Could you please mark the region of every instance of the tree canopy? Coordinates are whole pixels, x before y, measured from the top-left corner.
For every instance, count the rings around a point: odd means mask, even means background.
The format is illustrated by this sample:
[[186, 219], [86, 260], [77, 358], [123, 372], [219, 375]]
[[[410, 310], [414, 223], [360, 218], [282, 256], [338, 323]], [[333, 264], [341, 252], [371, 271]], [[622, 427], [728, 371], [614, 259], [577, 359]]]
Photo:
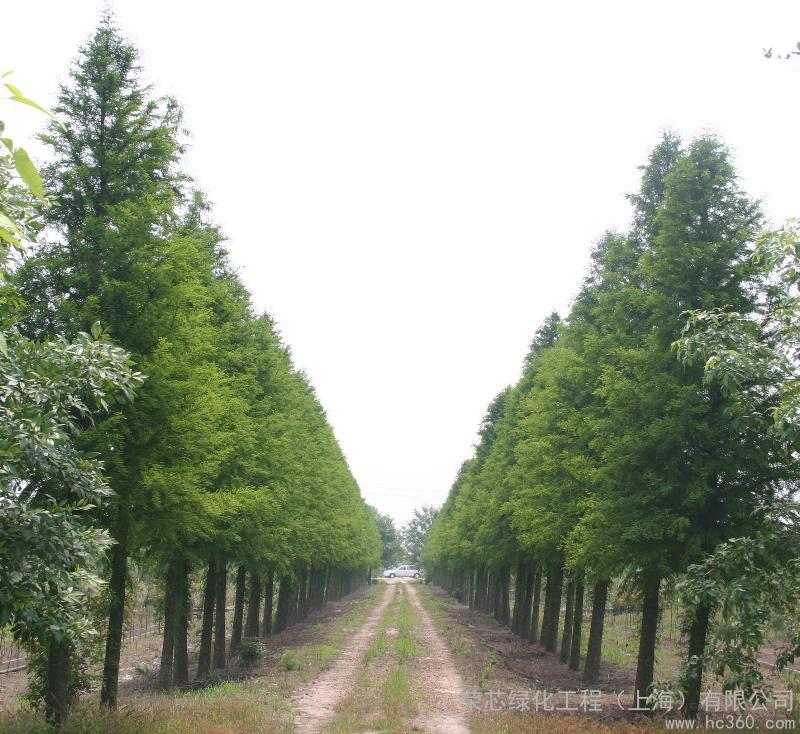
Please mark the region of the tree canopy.
[[[685, 145], [674, 134], [665, 134], [643, 167], [640, 190], [630, 198], [635, 216], [628, 232], [607, 232], [594, 247], [590, 271], [565, 320], [551, 317], [536, 336], [519, 382], [499, 395], [488, 408], [474, 456], [464, 464], [429, 535], [423, 556], [442, 581], [506, 621], [509, 568], [516, 567], [517, 597], [525, 605], [527, 580], [540, 571], [546, 578], [542, 641], [554, 651], [565, 576], [568, 616], [585, 578], [593, 581], [595, 596], [603, 599], [609, 578], [625, 577], [638, 588], [642, 614], [636, 684], [638, 702], [651, 692], [661, 590], [728, 540], [763, 528], [764, 512], [797, 476], [797, 459], [786, 439], [795, 396], [785, 378], [793, 370], [789, 318], [781, 331], [775, 318], [794, 303], [791, 236], [769, 235], [757, 249], [762, 221], [758, 205], [742, 192], [728, 151], [715, 137], [703, 136]], [[702, 598], [687, 608], [688, 646], [683, 682], [689, 716], [696, 714], [707, 633], [720, 599]], [[566, 619], [561, 660], [570, 658], [572, 619]], [[785, 275], [780, 285], [756, 266], [754, 257]], [[684, 360], [677, 359], [672, 345], [681, 335], [687, 312], [692, 313], [681, 348]], [[597, 661], [588, 656], [585, 680], [595, 677]], [[763, 431], [767, 414], [785, 431]], [[773, 341], [758, 333], [758, 323], [768, 328]], [[774, 307], [772, 325], [762, 310]]]
[[[229, 261], [223, 234], [213, 220], [211, 205], [180, 166], [184, 147], [182, 111], [176, 100], [157, 97], [144, 79], [137, 52], [107, 13], [76, 58], [59, 93], [55, 120], [42, 137], [50, 152], [42, 176], [48, 204], [38, 211], [20, 206], [18, 189], [8, 183], [14, 165], [30, 178], [22, 155], [14, 148], [1, 160], [2, 237], [13, 245], [24, 232], [42, 232], [13, 272], [12, 289], [4, 291], [4, 327], [17, 330], [1, 345], [4, 380], [2, 427], [4, 494], [16, 514], [4, 514], [2, 547], [16, 550], [3, 556], [2, 575], [13, 580], [0, 603], [3, 620], [34, 627], [33, 610], [45, 617], [40, 587], [48, 580], [32, 575], [20, 580], [21, 569], [59, 553], [73, 555], [53, 581], [62, 591], [54, 602], [78, 612], [82, 591], [103, 576], [109, 583], [102, 701], [115, 706], [130, 560], [146, 563], [165, 580], [166, 627], [161, 676], [163, 684], [187, 681], [186, 607], [193, 570], [205, 566], [215, 594], [224, 594], [228, 565], [237, 565], [253, 590], [276, 578], [289, 606], [285, 624], [360, 584], [382, 556], [378, 524], [366, 504], [308, 378], [293, 365], [289, 351], [269, 315], [255, 313], [247, 291]], [[264, 600], [264, 630], [271, 626], [272, 601], [253, 592], [257, 635], [259, 605]], [[215, 656], [214, 667], [225, 665], [224, 604], [216, 613], [223, 657]], [[70, 660], [65, 658], [58, 681], [47, 681], [51, 688], [69, 677]], [[46, 538], [32, 528], [53, 526]]]

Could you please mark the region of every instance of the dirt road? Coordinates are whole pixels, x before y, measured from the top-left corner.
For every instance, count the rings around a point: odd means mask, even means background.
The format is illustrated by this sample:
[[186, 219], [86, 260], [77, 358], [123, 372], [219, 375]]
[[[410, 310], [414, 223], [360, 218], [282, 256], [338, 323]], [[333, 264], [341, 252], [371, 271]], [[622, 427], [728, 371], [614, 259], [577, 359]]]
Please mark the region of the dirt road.
[[[356, 678], [363, 665], [364, 653], [376, 637], [381, 619], [394, 597], [394, 583], [405, 583], [416, 618], [415, 637], [417, 642], [427, 653], [415, 662], [413, 670], [414, 687], [420, 694], [416, 704], [417, 714], [408, 723], [410, 730], [432, 734], [469, 734], [462, 697], [463, 683], [453, 664], [449, 651], [433, 624], [429, 614], [419, 601], [415, 583], [400, 578], [388, 582], [380, 602], [372, 611], [363, 625], [344, 646], [344, 651], [331, 667], [293, 699], [296, 731], [302, 734], [317, 734], [325, 731], [334, 720], [339, 706], [350, 694], [356, 684]], [[353, 733], [370, 731], [366, 722], [364, 728], [353, 728]]]
[[297, 732], [304, 734], [318, 734], [334, 718], [337, 706], [353, 686], [364, 652], [375, 636], [377, 626], [392, 598], [393, 590], [391, 586], [387, 585], [380, 602], [372, 611], [364, 624], [344, 646], [342, 653], [333, 665], [292, 700], [296, 710], [295, 724]]
[[421, 689], [425, 691], [425, 699], [420, 706], [421, 714], [416, 722], [422, 731], [432, 734], [468, 734], [469, 730], [466, 722], [463, 699], [464, 684], [453, 663], [449, 650], [434, 626], [429, 614], [419, 600], [415, 584], [409, 584], [408, 590], [411, 602], [418, 616], [421, 643], [432, 651], [430, 655], [421, 659], [416, 672], [417, 681]]

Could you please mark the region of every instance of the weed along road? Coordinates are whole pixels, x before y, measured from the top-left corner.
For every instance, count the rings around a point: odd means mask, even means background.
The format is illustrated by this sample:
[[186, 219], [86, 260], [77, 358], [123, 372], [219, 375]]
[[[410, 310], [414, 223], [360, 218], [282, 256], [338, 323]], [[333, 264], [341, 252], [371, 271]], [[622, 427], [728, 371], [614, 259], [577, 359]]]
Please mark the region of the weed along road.
[[465, 734], [469, 731], [462, 701], [464, 686], [445, 644], [419, 599], [416, 581], [409, 579], [393, 579], [386, 581], [378, 603], [371, 611], [362, 625], [343, 646], [343, 651], [333, 665], [293, 696], [295, 730], [304, 734], [328, 732], [334, 734], [383, 731], [394, 732], [416, 731], [431, 734]]

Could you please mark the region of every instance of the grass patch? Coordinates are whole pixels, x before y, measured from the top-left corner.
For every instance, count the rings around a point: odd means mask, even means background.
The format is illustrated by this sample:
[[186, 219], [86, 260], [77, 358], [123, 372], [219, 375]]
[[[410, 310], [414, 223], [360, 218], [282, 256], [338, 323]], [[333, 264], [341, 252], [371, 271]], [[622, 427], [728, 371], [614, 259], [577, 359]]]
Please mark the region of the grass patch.
[[406, 636], [401, 636], [397, 638], [395, 645], [395, 653], [399, 662], [408, 662], [418, 657], [419, 653], [417, 646], [413, 638]]
[[281, 668], [286, 671], [294, 671], [302, 669], [304, 667], [300, 656], [296, 650], [287, 650], [281, 655], [280, 662]]
[[413, 703], [411, 692], [411, 677], [408, 669], [402, 666], [391, 669], [388, 673], [384, 682], [382, 691], [383, 695], [383, 726], [385, 731], [392, 732], [406, 731], [403, 722], [404, 717], [411, 710]]
[[413, 637], [412, 632], [416, 622], [414, 616], [413, 609], [409, 601], [405, 587], [403, 587], [403, 594], [397, 610], [397, 622], [398, 636], [395, 643], [395, 653], [397, 660], [401, 663], [407, 663], [419, 657], [419, 650]]
[[415, 623], [413, 616], [411, 607], [407, 599], [403, 599], [398, 612], [397, 621], [397, 627], [400, 635], [410, 635]]
[[306, 647], [301, 648], [301, 657], [307, 661], [314, 661], [324, 663], [330, 663], [336, 658], [339, 652], [339, 648], [329, 644], [323, 644], [319, 645]]
[[385, 631], [381, 631], [376, 637], [370, 645], [364, 652], [363, 661], [365, 665], [369, 665], [369, 663], [376, 659], [384, 657], [389, 648], [388, 639], [387, 635]]
[[492, 676], [497, 659], [496, 651], [490, 650], [487, 662], [482, 671], [478, 684], [479, 690], [484, 691], [489, 690], [489, 681]]
[[[269, 732], [277, 734], [289, 734], [293, 729], [291, 713], [286, 702], [277, 690], [264, 684], [246, 681], [238, 683], [228, 682], [199, 691], [170, 695], [132, 697], [124, 702], [117, 711], [101, 710], [94, 701], [79, 703], [73, 710], [62, 731], [63, 734], [195, 734], [200, 731], [206, 734], [253, 734], [265, 731], [264, 721], [270, 722]], [[51, 734], [52, 729], [43, 724], [40, 716], [31, 712], [21, 711], [9, 716], [0, 717], [0, 729], [6, 734]]]
[[453, 639], [450, 645], [450, 650], [456, 657], [465, 659], [470, 657], [473, 653], [473, 648], [461, 639]]
[[[320, 632], [315, 643], [283, 652], [277, 671], [273, 666], [265, 676], [257, 661], [252, 667], [261, 676], [257, 679], [225, 680], [202, 689], [126, 696], [121, 699], [119, 709], [111, 712], [100, 710], [94, 694], [75, 705], [62, 734], [211, 734], [289, 734], [294, 731], [293, 716], [289, 702], [289, 693], [335, 659], [352, 629], [362, 624], [384, 590], [373, 586], [361, 597], [347, 602], [341, 615], [316, 622], [308, 628]], [[37, 712], [20, 710], [12, 712], [0, 712], [0, 730], [5, 734], [52, 734], [52, 729], [43, 723], [43, 716]]]

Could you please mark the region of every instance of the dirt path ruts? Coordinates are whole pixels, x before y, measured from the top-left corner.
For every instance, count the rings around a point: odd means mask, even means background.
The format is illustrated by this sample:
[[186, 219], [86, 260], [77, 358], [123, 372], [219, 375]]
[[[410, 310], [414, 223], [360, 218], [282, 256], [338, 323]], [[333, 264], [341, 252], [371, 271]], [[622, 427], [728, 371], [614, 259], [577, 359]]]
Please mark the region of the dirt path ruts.
[[302, 734], [317, 734], [335, 718], [337, 706], [353, 689], [357, 672], [360, 668], [364, 652], [374, 638], [378, 624], [395, 593], [394, 585], [387, 585], [380, 603], [372, 611], [364, 624], [344, 646], [342, 653], [333, 665], [300, 693], [294, 696], [292, 702], [296, 712], [295, 721], [296, 731]]
[[419, 659], [415, 672], [416, 685], [424, 692], [423, 697], [417, 704], [421, 714], [415, 719], [415, 724], [428, 734], [468, 734], [469, 730], [466, 720], [466, 711], [463, 698], [464, 684], [454, 665], [449, 651], [434, 625], [427, 610], [423, 607], [418, 597], [414, 583], [407, 585], [409, 600], [414, 608], [417, 618], [418, 636], [422, 644], [430, 649], [430, 656]]

